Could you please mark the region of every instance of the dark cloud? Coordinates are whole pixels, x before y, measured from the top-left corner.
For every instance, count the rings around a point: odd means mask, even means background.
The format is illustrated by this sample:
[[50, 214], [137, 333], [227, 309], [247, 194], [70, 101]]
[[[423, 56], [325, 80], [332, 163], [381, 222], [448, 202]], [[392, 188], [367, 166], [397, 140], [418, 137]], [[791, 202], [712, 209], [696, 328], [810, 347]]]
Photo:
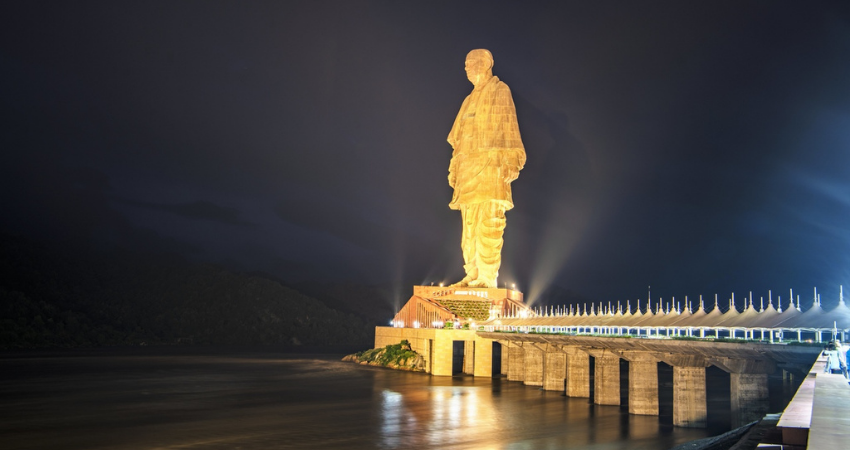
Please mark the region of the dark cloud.
[[329, 202], [318, 205], [308, 201], [295, 198], [290, 198], [278, 204], [274, 209], [277, 216], [286, 221], [305, 228], [328, 233], [340, 239], [356, 245], [365, 250], [376, 250], [388, 246], [387, 237], [392, 234], [389, 229], [381, 224], [368, 222], [360, 217], [354, 212], [339, 208]]
[[243, 226], [255, 226], [256, 224], [241, 219], [239, 211], [235, 208], [222, 206], [206, 201], [198, 201], [174, 204], [166, 204], [122, 199], [118, 201], [124, 204], [132, 206], [162, 211], [178, 215], [187, 218], [197, 220], [208, 220], [232, 225]]
[[366, 279], [397, 284], [404, 293], [413, 282], [451, 281], [461, 269], [459, 215], [446, 207], [452, 194], [445, 180], [451, 150], [445, 139], [469, 85], [463, 72], [463, 57], [471, 48], [488, 47], [496, 57], [495, 73], [512, 87], [529, 162], [514, 187], [516, 208], [509, 212], [501, 278], [542, 295], [551, 284], [592, 299], [645, 297], [646, 285], [665, 297], [793, 287], [798, 291], [850, 282], [848, 210], [850, 87], [850, 7], [843, 2], [630, 2], [458, 2], [429, 5], [372, 1], [284, 2], [275, 3], [183, 2], [146, 3], [113, 1], [60, 4], [25, 2], [0, 5], [0, 82], [3, 86], [0, 180], [4, 229], [83, 242], [97, 239], [125, 243], [154, 239], [179, 251], [299, 279]]

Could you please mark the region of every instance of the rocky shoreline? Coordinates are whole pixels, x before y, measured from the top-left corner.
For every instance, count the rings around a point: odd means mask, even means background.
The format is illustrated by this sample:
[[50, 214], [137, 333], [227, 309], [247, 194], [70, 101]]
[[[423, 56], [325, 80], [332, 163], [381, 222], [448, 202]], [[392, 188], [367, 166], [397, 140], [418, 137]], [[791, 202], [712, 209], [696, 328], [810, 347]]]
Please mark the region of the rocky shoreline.
[[425, 372], [426, 370], [424, 358], [416, 352], [412, 350], [408, 340], [403, 340], [398, 344], [388, 345], [383, 348], [371, 349], [345, 356], [341, 361], [353, 362], [359, 364], [390, 368], [391, 369], [418, 372]]

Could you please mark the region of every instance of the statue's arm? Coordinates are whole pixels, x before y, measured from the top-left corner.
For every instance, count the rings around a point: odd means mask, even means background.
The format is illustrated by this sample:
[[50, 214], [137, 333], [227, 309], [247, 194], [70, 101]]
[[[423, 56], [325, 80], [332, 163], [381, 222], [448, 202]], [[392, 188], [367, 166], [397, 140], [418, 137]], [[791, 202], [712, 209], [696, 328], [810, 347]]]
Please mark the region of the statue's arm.
[[510, 90], [506, 84], [502, 84], [497, 91], [494, 106], [499, 117], [499, 122], [498, 127], [502, 135], [502, 159], [501, 163], [503, 168], [505, 181], [511, 182], [518, 178], [519, 171], [524, 167], [526, 160], [526, 155], [520, 134], [515, 107]]
[[461, 119], [466, 110], [469, 98], [468, 95], [464, 100], [464, 101], [454, 122], [447, 139], [448, 143], [453, 147], [453, 155], [449, 167], [448, 182], [451, 187], [454, 188], [456, 180], [456, 158], [453, 156], [456, 154], [459, 142], [458, 141], [461, 130]]
[[464, 100], [458, 113], [453, 123], [453, 125], [447, 138], [448, 143], [455, 149], [457, 148], [458, 141], [460, 133], [461, 123], [461, 119], [467, 108], [468, 103], [470, 96], [467, 96]]

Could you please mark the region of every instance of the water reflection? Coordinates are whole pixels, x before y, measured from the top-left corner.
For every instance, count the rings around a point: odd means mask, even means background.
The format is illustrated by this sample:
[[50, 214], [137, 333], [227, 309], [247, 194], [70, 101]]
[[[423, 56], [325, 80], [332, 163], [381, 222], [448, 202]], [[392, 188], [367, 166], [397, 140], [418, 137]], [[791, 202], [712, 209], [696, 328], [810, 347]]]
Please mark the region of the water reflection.
[[666, 448], [708, 435], [705, 430], [676, 429], [661, 426], [657, 416], [630, 416], [623, 407], [591, 405], [586, 399], [568, 398], [557, 392], [549, 392], [500, 379], [475, 379], [468, 377], [441, 378], [418, 374], [385, 373], [381, 370], [374, 378], [376, 392], [380, 392], [380, 448], [438, 448], [515, 449], [651, 449]]
[[312, 357], [172, 356], [160, 356], [0, 359], [0, 448], [127, 449], [171, 448], [256, 449], [283, 448], [316, 449], [546, 449], [663, 449], [708, 435], [707, 431], [658, 426], [658, 416], [631, 416], [621, 407], [591, 405], [586, 399], [576, 399], [501, 379], [452, 378], [393, 371], [339, 362], [337, 357]]

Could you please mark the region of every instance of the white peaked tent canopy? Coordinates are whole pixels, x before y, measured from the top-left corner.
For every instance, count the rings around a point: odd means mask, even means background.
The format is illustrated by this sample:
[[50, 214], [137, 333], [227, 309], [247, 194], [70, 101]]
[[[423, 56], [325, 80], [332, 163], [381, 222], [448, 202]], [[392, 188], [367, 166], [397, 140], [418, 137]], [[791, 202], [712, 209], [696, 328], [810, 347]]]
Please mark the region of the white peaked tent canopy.
[[[680, 328], [697, 329], [743, 329], [814, 331], [850, 331], [850, 308], [843, 300], [843, 288], [837, 306], [828, 311], [823, 309], [819, 296], [815, 296], [811, 307], [801, 312], [792, 301], [780, 311], [775, 307], [773, 298], [770, 294], [765, 306], [764, 298], [757, 301], [748, 296], [743, 312], [734, 307], [734, 295], [729, 302], [730, 308], [725, 312], [721, 311], [716, 298], [713, 305], [706, 306], [702, 301], [696, 305], [689, 302], [637, 302], [634, 313], [624, 305], [612, 304], [610, 310], [605, 304], [571, 308], [573, 313], [549, 314], [524, 318], [503, 318], [493, 319], [481, 325], [495, 329], [508, 329], [520, 327], [545, 327], [553, 331], [588, 332], [601, 329], [616, 330], [617, 334], [642, 330]], [[778, 298], [775, 304], [780, 305]]]

